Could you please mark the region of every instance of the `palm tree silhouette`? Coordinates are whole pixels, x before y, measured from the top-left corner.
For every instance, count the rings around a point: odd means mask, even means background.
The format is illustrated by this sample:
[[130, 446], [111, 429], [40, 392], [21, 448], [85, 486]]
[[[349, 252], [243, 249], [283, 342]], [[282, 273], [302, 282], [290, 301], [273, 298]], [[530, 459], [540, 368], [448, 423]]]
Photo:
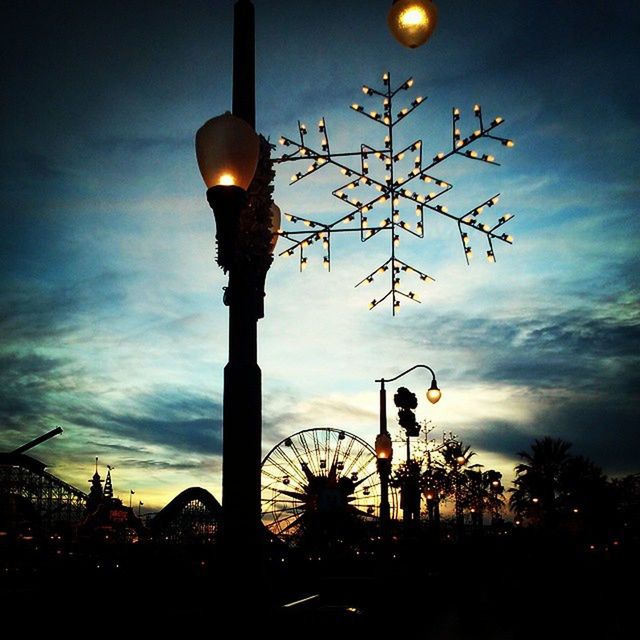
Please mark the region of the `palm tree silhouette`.
[[516, 476], [509, 501], [511, 507], [519, 517], [525, 517], [536, 523], [546, 527], [554, 528], [558, 523], [559, 498], [562, 493], [563, 476], [566, 472], [566, 466], [571, 458], [569, 451], [572, 445], [563, 439], [546, 437], [540, 440], [536, 439], [531, 446], [531, 452], [519, 452], [518, 454], [524, 461], [516, 466]]
[[455, 520], [458, 537], [462, 537], [464, 533], [464, 508], [467, 501], [467, 488], [468, 476], [463, 471], [464, 467], [467, 470], [479, 467], [480, 465], [469, 465], [469, 461], [475, 454], [468, 445], [466, 446], [460, 441], [455, 439], [451, 439], [442, 450], [442, 455], [450, 476], [450, 485], [455, 502]]
[[[482, 530], [484, 513], [486, 509], [491, 513], [493, 525], [497, 522], [503, 500], [502, 496], [501, 473], [494, 470], [483, 471], [471, 468], [464, 471], [466, 478], [465, 487], [464, 505], [470, 510], [473, 527], [479, 534]], [[478, 468], [482, 465], [472, 465]]]

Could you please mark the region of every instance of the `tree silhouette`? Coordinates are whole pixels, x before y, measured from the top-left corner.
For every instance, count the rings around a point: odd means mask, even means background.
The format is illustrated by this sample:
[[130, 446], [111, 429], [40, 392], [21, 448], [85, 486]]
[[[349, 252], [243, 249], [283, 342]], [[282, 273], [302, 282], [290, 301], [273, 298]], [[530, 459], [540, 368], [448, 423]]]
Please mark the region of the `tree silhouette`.
[[414, 458], [397, 466], [390, 480], [392, 486], [397, 487], [401, 489], [401, 508], [403, 512], [411, 514], [410, 520], [415, 520], [414, 524], [418, 521], [420, 514], [421, 490], [422, 492], [421, 477], [422, 459]]
[[488, 510], [491, 514], [493, 524], [498, 521], [503, 499], [502, 495], [503, 491], [501, 483], [502, 474], [494, 470], [483, 471], [471, 468], [465, 470], [466, 481], [463, 486], [464, 493], [461, 497], [464, 506], [470, 510], [472, 525], [477, 532], [482, 532], [484, 512]]
[[570, 455], [571, 442], [547, 437], [534, 442], [530, 452], [518, 453], [524, 462], [516, 466], [516, 476], [509, 503], [518, 516], [528, 519], [532, 524], [555, 530], [561, 526], [576, 532], [603, 533], [612, 517], [612, 493], [602, 469], [584, 456]]
[[426, 498], [428, 519], [432, 526], [437, 538], [440, 525], [440, 502], [447, 497], [454, 494], [453, 478], [449, 470], [441, 460], [435, 460], [429, 455], [427, 467], [423, 473], [421, 479], [421, 486], [423, 494]]
[[638, 535], [640, 531], [640, 472], [620, 478], [613, 479], [610, 484], [610, 488], [612, 492], [615, 503], [615, 511], [614, 522], [617, 530], [623, 533], [624, 536], [633, 539], [634, 535], [638, 540]]
[[457, 532], [460, 538], [464, 532], [464, 509], [466, 500], [468, 476], [463, 471], [464, 468], [471, 469], [480, 465], [473, 465], [469, 466], [469, 461], [475, 454], [468, 445], [466, 446], [457, 439], [451, 439], [446, 444], [441, 451], [444, 463], [450, 477], [449, 484], [455, 503], [455, 519]]
[[394, 402], [398, 410], [398, 418], [400, 426], [406, 431], [408, 437], [414, 437], [419, 435], [420, 425], [417, 423], [415, 414], [413, 410], [417, 408], [418, 401], [416, 395], [404, 387], [399, 387], [397, 391], [394, 395]]
[[538, 524], [548, 527], [555, 527], [557, 523], [558, 497], [560, 490], [560, 481], [562, 471], [570, 457], [568, 452], [572, 444], [561, 439], [546, 437], [541, 440], [536, 439], [531, 446], [531, 452], [519, 452], [518, 454], [524, 461], [516, 466], [516, 476], [511, 491], [510, 505], [517, 515]]

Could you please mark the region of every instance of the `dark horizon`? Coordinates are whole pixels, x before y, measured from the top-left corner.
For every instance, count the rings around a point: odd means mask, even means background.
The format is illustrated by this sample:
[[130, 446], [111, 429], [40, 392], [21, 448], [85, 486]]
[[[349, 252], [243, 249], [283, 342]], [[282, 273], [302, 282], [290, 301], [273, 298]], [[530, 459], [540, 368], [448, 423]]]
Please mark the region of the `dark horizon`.
[[[295, 134], [297, 119], [311, 124], [326, 116], [336, 149], [378, 142], [380, 133], [348, 108], [364, 99], [360, 85], [376, 85], [382, 72], [415, 78], [415, 94], [430, 97], [422, 112], [407, 123], [402, 136], [422, 138], [433, 154], [449, 144], [451, 106], [459, 106], [467, 118], [474, 103], [505, 119], [504, 134], [516, 141], [514, 149], [493, 148], [502, 167], [453, 163], [440, 171], [456, 185], [445, 204], [457, 211], [500, 191], [499, 215], [512, 211], [514, 246], [498, 248], [496, 264], [487, 264], [480, 242], [468, 268], [454, 227], [432, 217], [424, 241], [402, 240], [406, 259], [437, 279], [419, 290], [423, 304], [405, 305], [393, 320], [386, 307], [367, 312], [371, 292], [352, 287], [378, 263], [386, 248], [344, 239], [333, 248], [331, 274], [323, 271], [321, 253], [310, 253], [310, 267], [301, 275], [293, 262], [277, 259], [267, 279], [266, 314], [258, 329], [264, 384], [264, 453], [287, 435], [314, 425], [347, 429], [373, 444], [378, 424], [376, 377], [393, 375], [420, 361], [435, 368], [444, 395], [437, 406], [418, 405], [418, 418], [457, 434], [478, 452], [478, 462], [512, 475], [517, 453], [544, 435], [563, 438], [613, 476], [637, 472], [640, 298], [638, 291], [638, 159], [632, 144], [640, 131], [637, 59], [638, 3], [593, 1], [578, 7], [546, 1], [527, 6], [458, 0], [440, 4], [440, 26], [429, 44], [415, 51], [402, 50], [385, 30], [388, 1], [326, 3], [257, 0], [257, 125], [272, 141]], [[36, 452], [59, 476], [85, 490], [95, 454], [116, 467], [123, 494], [133, 487], [148, 505], [161, 506], [187, 486], [203, 486], [220, 496], [222, 370], [227, 357], [227, 319], [221, 296], [226, 280], [214, 263], [214, 226], [194, 157], [193, 135], [203, 121], [230, 108], [232, 2], [193, 1], [186, 9], [172, 2], [103, 3], [84, 7], [70, 1], [2, 4], [2, 176], [0, 186], [0, 417], [3, 450], [8, 450], [60, 424], [66, 433]], [[275, 198], [283, 211], [335, 219], [342, 210], [331, 195], [343, 176], [321, 177], [288, 187], [288, 167], [278, 173]], [[421, 398], [429, 380], [418, 375], [402, 381]]]

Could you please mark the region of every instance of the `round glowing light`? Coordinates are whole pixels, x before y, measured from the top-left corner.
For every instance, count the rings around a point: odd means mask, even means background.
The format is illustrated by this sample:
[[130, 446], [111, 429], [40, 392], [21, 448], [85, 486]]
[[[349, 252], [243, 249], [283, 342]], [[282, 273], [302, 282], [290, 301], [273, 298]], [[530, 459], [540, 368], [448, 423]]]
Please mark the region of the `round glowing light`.
[[411, 48], [417, 48], [426, 42], [431, 36], [437, 24], [437, 9], [431, 0], [394, 0], [387, 18], [389, 28], [396, 39], [405, 46]]
[[440, 389], [438, 388], [436, 380], [434, 378], [428, 391], [426, 395], [429, 402], [433, 404], [437, 403], [440, 399], [442, 394]]
[[392, 442], [390, 437], [388, 433], [383, 433], [376, 436], [375, 445], [376, 457], [380, 460], [387, 460], [391, 461], [393, 454]]
[[243, 120], [229, 113], [208, 120], [198, 131], [195, 140], [198, 165], [207, 188], [218, 186], [238, 186], [246, 190], [254, 177], [259, 155], [259, 138], [255, 131]]

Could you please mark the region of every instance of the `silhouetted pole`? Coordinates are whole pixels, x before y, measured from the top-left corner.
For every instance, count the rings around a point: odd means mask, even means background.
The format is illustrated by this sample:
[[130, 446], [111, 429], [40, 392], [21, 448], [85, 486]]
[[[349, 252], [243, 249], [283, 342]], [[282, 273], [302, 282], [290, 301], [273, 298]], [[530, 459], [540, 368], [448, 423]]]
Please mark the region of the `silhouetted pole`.
[[260, 491], [261, 439], [261, 373], [257, 363], [257, 322], [264, 314], [264, 287], [267, 272], [272, 263], [275, 241], [273, 229], [279, 227], [278, 210], [271, 197], [274, 174], [268, 141], [255, 132], [255, 77], [254, 8], [250, 0], [237, 0], [234, 10], [233, 82], [233, 114], [227, 113], [208, 120], [197, 130], [195, 142], [198, 165], [207, 189], [207, 199], [213, 211], [216, 223], [217, 263], [228, 275], [228, 285], [225, 290], [224, 304], [229, 307], [229, 357], [224, 373], [223, 416], [223, 457], [221, 541], [224, 547], [224, 558], [231, 575], [241, 577], [244, 585], [255, 585], [260, 558], [259, 549], [262, 539]]
[[233, 114], [245, 120], [255, 130], [255, 13], [253, 3], [249, 0], [238, 0], [235, 5], [234, 12], [233, 70]]
[[[390, 515], [389, 490], [389, 482], [391, 467], [391, 460], [387, 461], [378, 460], [378, 466], [380, 477], [381, 488], [380, 507], [380, 516], [381, 528], [384, 535], [387, 535], [389, 531]], [[379, 434], [389, 436], [387, 426], [386, 393], [385, 382], [382, 378], [379, 394], [380, 409], [379, 424]]]
[[[222, 489], [223, 523], [222, 535], [227, 559], [241, 572], [243, 566], [251, 567], [259, 563], [259, 549], [261, 538], [260, 466], [261, 462], [261, 371], [257, 363], [257, 325], [264, 293], [256, 284], [258, 278], [251, 260], [234, 260], [229, 269], [229, 278], [225, 301], [229, 308], [229, 359], [224, 371], [223, 419], [223, 472]], [[233, 82], [233, 114], [255, 128], [255, 21], [253, 4], [248, 0], [238, 0], [234, 10]]]

